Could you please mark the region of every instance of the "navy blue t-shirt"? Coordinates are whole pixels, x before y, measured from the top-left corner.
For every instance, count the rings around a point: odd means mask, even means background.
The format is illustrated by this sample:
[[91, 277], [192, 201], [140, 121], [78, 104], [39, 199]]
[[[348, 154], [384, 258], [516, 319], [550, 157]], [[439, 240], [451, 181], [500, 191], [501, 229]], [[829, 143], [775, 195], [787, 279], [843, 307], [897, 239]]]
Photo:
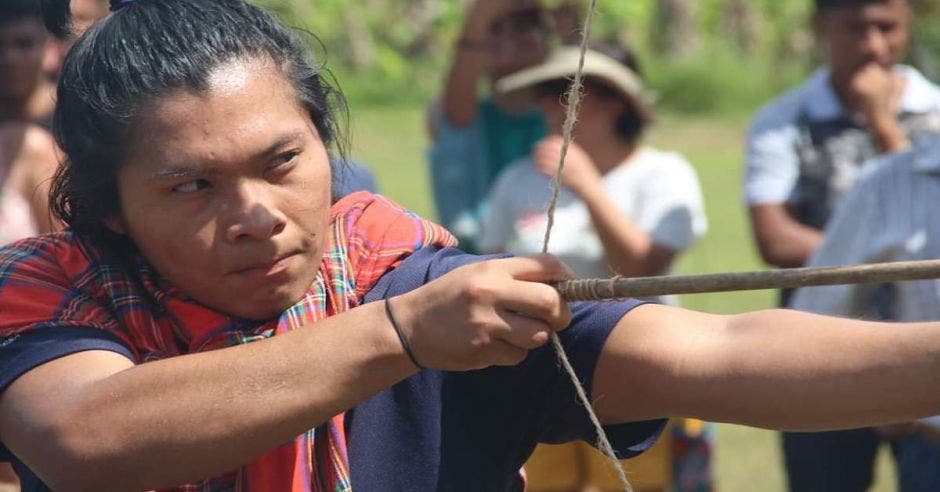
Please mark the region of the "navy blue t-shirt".
[[[518, 471], [538, 443], [560, 443], [579, 439], [595, 444], [594, 430], [574, 391], [571, 381], [558, 364], [550, 344], [532, 351], [521, 365], [464, 372], [423, 371], [371, 397], [347, 413], [346, 426], [352, 485], [360, 491], [393, 490], [422, 491], [517, 490], [520, 486]], [[86, 350], [110, 350], [132, 356], [112, 335], [100, 331], [69, 328], [39, 331], [6, 340], [0, 348], [0, 389], [5, 389], [11, 382], [29, 370], [58, 357]], [[595, 365], [606, 338], [623, 315], [642, 303], [633, 301], [572, 303], [573, 323], [561, 335], [562, 342], [589, 395]], [[417, 251], [396, 269], [386, 274], [367, 295], [364, 302], [372, 302], [413, 290], [455, 268], [486, 258], [450, 249], [425, 249]], [[617, 454], [623, 458], [633, 457], [653, 445], [666, 420], [656, 420], [605, 427]], [[49, 491], [25, 465], [0, 445], [0, 460], [11, 460], [21, 478], [24, 492]]]

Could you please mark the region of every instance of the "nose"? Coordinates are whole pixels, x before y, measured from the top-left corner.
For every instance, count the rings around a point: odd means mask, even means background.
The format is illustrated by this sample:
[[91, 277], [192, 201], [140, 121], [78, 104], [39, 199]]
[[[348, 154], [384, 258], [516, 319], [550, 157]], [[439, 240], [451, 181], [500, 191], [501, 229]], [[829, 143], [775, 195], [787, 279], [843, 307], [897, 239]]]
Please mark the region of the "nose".
[[226, 240], [234, 242], [250, 239], [268, 239], [282, 232], [286, 226], [287, 221], [276, 205], [277, 199], [264, 183], [257, 183], [246, 180], [239, 184], [229, 200], [230, 219], [225, 230]]
[[863, 39], [861, 48], [864, 55], [872, 61], [880, 62], [884, 62], [889, 55], [889, 43], [886, 35], [881, 29], [876, 26], [870, 26], [866, 31]]

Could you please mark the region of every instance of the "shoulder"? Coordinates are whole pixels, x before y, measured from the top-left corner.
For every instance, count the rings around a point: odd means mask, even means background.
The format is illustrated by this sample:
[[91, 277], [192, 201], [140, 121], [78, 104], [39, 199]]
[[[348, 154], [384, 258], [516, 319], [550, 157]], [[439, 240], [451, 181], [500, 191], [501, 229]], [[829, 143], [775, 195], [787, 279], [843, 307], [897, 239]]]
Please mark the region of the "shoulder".
[[366, 192], [355, 192], [338, 201], [331, 209], [331, 224], [327, 249], [322, 261], [329, 262], [336, 253], [345, 258], [354, 278], [357, 291], [361, 295], [368, 291], [376, 280], [417, 250], [428, 247], [453, 247], [458, 243], [453, 235], [440, 225], [421, 218], [382, 196]]
[[26, 273], [35, 274], [54, 272], [63, 272], [69, 268], [84, 267], [90, 264], [87, 246], [82, 244], [71, 232], [63, 232], [20, 240], [0, 248], [0, 278], [8, 281], [0, 283], [0, 294], [7, 287], [10, 276]]
[[759, 109], [752, 120], [750, 127], [750, 136], [755, 136], [765, 132], [777, 130], [793, 126], [797, 123], [807, 93], [818, 77], [818, 73], [814, 75], [795, 88], [791, 89], [763, 106]]
[[11, 181], [18, 182], [23, 188], [22, 192], [28, 195], [33, 191], [27, 187], [35, 187], [36, 183], [49, 178], [54, 174], [59, 158], [56, 152], [57, 147], [51, 134], [43, 128], [36, 125], [7, 126], [0, 131], [0, 145], [3, 157], [10, 166], [9, 175]]
[[651, 147], [644, 147], [638, 157], [640, 161], [652, 166], [653, 165], [661, 169], [690, 172], [694, 172], [693, 168], [683, 154], [675, 151], [669, 151]]
[[351, 237], [357, 236], [374, 240], [396, 238], [406, 243], [418, 246], [432, 244], [443, 247], [451, 246], [456, 243], [454, 237], [442, 227], [411, 212], [384, 196], [363, 191], [350, 194], [335, 203], [331, 209], [331, 221], [335, 224], [341, 224], [343, 231]]
[[670, 182], [692, 183], [698, 186], [698, 177], [694, 168], [683, 155], [677, 152], [662, 150], [646, 146], [637, 157], [636, 162], [624, 167], [622, 171], [629, 171], [629, 166], [636, 166], [639, 176], [646, 181], [651, 181], [655, 184], [663, 184]]
[[907, 85], [905, 89], [901, 103], [902, 109], [914, 112], [924, 112], [937, 111], [940, 107], [940, 86], [927, 79], [921, 72], [912, 67], [903, 65], [896, 66], [896, 71], [904, 75], [907, 81]]
[[[56, 313], [70, 302], [81, 289], [79, 284], [91, 282], [98, 278], [96, 253], [78, 240], [69, 231], [25, 239], [0, 248], [0, 333], [30, 326], [34, 321], [56, 319]], [[81, 313], [75, 312], [76, 319], [81, 318]], [[69, 308], [79, 310], [76, 305]]]

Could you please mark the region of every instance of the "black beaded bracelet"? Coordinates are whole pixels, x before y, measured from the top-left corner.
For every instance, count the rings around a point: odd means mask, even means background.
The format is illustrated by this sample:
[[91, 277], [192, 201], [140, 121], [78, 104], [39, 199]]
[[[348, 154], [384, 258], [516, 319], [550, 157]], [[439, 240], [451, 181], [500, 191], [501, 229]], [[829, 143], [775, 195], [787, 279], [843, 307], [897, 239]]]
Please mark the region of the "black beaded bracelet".
[[394, 317], [390, 303], [390, 297], [386, 297], [384, 301], [386, 314], [397, 335], [406, 354], [412, 363], [419, 369], [423, 370], [425, 367], [418, 363], [414, 354], [395, 317]]

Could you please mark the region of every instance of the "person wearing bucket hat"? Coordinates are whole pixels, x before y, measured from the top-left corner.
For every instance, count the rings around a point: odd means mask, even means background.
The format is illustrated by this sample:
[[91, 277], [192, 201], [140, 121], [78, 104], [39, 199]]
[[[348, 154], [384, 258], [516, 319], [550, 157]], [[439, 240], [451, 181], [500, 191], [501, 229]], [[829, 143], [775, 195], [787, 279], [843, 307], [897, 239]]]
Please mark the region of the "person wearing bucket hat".
[[[614, 48], [598, 46], [587, 51], [584, 68], [585, 93], [574, 137], [561, 178], [563, 187], [554, 237], [548, 249], [568, 262], [580, 277], [606, 277], [612, 272], [621, 275], [652, 275], [667, 272], [675, 256], [693, 244], [707, 229], [700, 187], [693, 168], [678, 154], [660, 151], [642, 144], [643, 132], [653, 119], [652, 99], [636, 70], [601, 51]], [[503, 93], [534, 88], [551, 133], [538, 143], [530, 155], [511, 166], [498, 178], [492, 194], [490, 211], [484, 224], [481, 246], [488, 251], [528, 252], [540, 250], [549, 188], [546, 184], [555, 171], [560, 155], [565, 107], [559, 102], [578, 66], [579, 47], [561, 47], [541, 64], [510, 75], [497, 82], [497, 89]], [[624, 58], [632, 58], [624, 49]]]
[[[643, 131], [654, 121], [653, 97], [645, 87], [631, 51], [611, 45], [596, 45], [586, 52], [584, 66], [585, 94], [574, 135], [560, 179], [562, 184], [549, 251], [559, 256], [582, 278], [653, 275], [667, 273], [676, 256], [691, 246], [707, 229], [701, 190], [694, 170], [679, 154], [658, 150], [642, 144]], [[544, 213], [551, 196], [549, 181], [559, 162], [566, 107], [560, 103], [579, 65], [580, 47], [564, 46], [552, 53], [544, 62], [498, 80], [496, 87], [504, 95], [525, 89], [534, 90], [549, 126], [549, 136], [537, 143], [531, 155], [514, 164], [498, 177], [492, 192], [480, 244], [484, 251], [526, 254], [540, 251], [547, 220]], [[677, 491], [706, 490], [711, 484], [710, 472], [711, 428], [697, 420], [690, 426], [681, 421], [673, 429], [673, 448], [671, 481]], [[550, 462], [556, 454], [579, 455], [578, 463], [603, 462], [601, 457], [575, 445], [563, 448], [547, 448], [537, 453], [528, 467], [534, 485], [539, 485], [540, 461]], [[581, 486], [604, 486], [604, 478], [586, 471]], [[674, 304], [675, 298], [665, 298], [658, 301]]]

